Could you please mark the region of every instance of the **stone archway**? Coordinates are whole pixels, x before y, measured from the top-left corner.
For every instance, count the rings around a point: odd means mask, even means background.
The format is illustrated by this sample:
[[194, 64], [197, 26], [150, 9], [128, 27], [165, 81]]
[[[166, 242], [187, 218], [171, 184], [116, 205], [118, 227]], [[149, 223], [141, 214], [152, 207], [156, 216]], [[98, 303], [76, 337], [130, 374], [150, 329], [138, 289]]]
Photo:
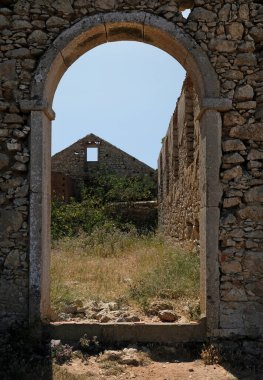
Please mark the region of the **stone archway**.
[[225, 111], [232, 107], [230, 101], [219, 98], [219, 84], [215, 73], [204, 51], [179, 27], [157, 16], [143, 12], [133, 12], [127, 13], [115, 12], [107, 14], [91, 16], [83, 19], [59, 35], [49, 48], [41, 60], [35, 73], [30, 101], [21, 102], [22, 109], [31, 111], [31, 153], [30, 186], [31, 193], [30, 206], [30, 262], [29, 285], [29, 318], [31, 326], [36, 324], [48, 314], [49, 304], [49, 247], [50, 233], [49, 229], [50, 209], [49, 203], [50, 191], [51, 121], [55, 117], [52, 107], [53, 96], [61, 78], [69, 66], [84, 53], [100, 44], [113, 41], [130, 40], [151, 44], [169, 53], [184, 67], [191, 77], [199, 96], [200, 108], [199, 119], [201, 134], [200, 159], [200, 188], [202, 193], [201, 200], [200, 232], [201, 238], [201, 312], [206, 318], [208, 333], [218, 329], [219, 308], [218, 232], [219, 228], [219, 204], [221, 197], [221, 191], [219, 177], [219, 171], [221, 160], [221, 117], [219, 111]]

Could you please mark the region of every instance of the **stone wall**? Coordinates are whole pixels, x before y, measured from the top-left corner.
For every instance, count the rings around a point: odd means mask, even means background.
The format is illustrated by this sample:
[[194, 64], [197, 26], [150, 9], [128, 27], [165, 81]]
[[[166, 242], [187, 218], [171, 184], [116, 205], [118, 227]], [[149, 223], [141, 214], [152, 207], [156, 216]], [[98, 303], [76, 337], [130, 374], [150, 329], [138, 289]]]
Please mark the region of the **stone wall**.
[[158, 215], [157, 200], [153, 201], [148, 201], [126, 202], [121, 202], [109, 203], [106, 205], [106, 209], [110, 216], [119, 220], [125, 223], [129, 223], [132, 222], [140, 231], [155, 230], [157, 226]]
[[199, 182], [199, 141], [200, 137], [199, 124], [195, 119], [199, 109], [197, 95], [194, 90], [191, 80], [188, 76], [184, 82], [181, 94], [177, 102], [175, 111], [171, 119], [167, 133], [164, 139], [158, 162], [159, 216], [159, 230], [166, 236], [175, 240], [194, 241], [199, 240], [199, 217], [200, 205]]
[[[45, 66], [44, 53], [50, 50], [55, 54], [58, 45], [52, 45], [55, 39], [70, 28], [90, 16], [99, 15], [104, 26], [104, 35], [108, 20], [114, 20], [114, 14], [124, 11], [126, 16], [137, 10], [137, 23], [130, 23], [128, 29], [120, 29], [114, 37], [114, 29], [107, 29], [107, 36], [120, 40], [130, 32], [130, 39], [138, 40], [142, 34], [145, 41], [156, 46], [162, 45], [165, 51], [173, 53], [189, 72], [201, 101], [199, 114], [201, 142], [200, 161], [205, 153], [212, 165], [200, 166], [200, 177], [204, 185], [200, 192], [205, 229], [200, 235], [206, 249], [203, 267], [211, 270], [203, 276], [206, 289], [201, 296], [206, 299], [207, 307], [205, 312], [210, 324], [209, 331], [210, 336], [258, 336], [263, 334], [263, 221], [263, 182], [262, 164], [263, 156], [263, 130], [262, 126], [263, 108], [263, 65], [262, 46], [263, 24], [263, 6], [261, 1], [245, 0], [203, 0], [183, 1], [153, 0], [149, 1], [103, 0], [30, 0], [2, 0], [0, 7], [0, 124], [0, 203], [1, 207], [0, 220], [0, 326], [2, 330], [17, 324], [28, 325], [32, 313], [39, 314], [39, 278], [44, 261], [48, 266], [48, 261], [35, 243], [40, 231], [47, 230], [48, 221], [39, 228], [33, 226], [29, 237], [29, 209], [33, 217], [44, 203], [39, 188], [42, 179], [32, 185], [40, 170], [41, 155], [45, 151], [41, 140], [34, 140], [34, 145], [29, 144], [36, 130], [47, 139], [49, 121], [52, 117], [51, 104], [45, 104], [47, 93], [39, 99], [30, 89], [40, 83], [49, 67]], [[220, 139], [220, 124], [219, 111], [222, 115], [222, 162], [220, 173], [209, 148], [213, 133]], [[77, 43], [79, 51], [73, 47], [64, 62], [65, 68], [61, 69], [60, 75], [84, 51], [85, 43], [91, 43], [80, 39]], [[190, 15], [185, 21], [176, 4], [189, 3], [194, 6]], [[221, 178], [221, 187], [213, 192], [208, 184], [210, 175]], [[161, 19], [158, 25], [162, 32], [155, 36], [156, 28], [149, 28], [150, 14]], [[178, 47], [172, 51], [171, 44], [164, 44], [165, 37], [170, 33], [176, 39]], [[203, 74], [208, 59], [218, 80], [218, 91], [210, 71]], [[216, 223], [210, 223], [214, 215], [220, 216], [220, 230]], [[182, 55], [182, 46], [189, 46], [188, 55]], [[146, 25], [142, 33], [140, 27], [132, 29], [131, 25]], [[180, 157], [174, 157], [174, 166], [179, 166]], [[58, 64], [59, 58], [52, 62], [52, 72]], [[55, 84], [50, 83], [50, 92], [54, 91], [59, 78]], [[109, 12], [114, 12], [105, 19], [101, 16]], [[206, 84], [210, 81], [213, 86], [210, 91]], [[206, 83], [205, 92], [202, 92], [202, 83]], [[180, 32], [170, 32], [175, 26]], [[217, 200], [222, 190], [221, 202]], [[29, 164], [32, 154], [30, 177]], [[123, 25], [119, 18], [119, 29]], [[41, 60], [42, 66], [36, 69]], [[66, 41], [66, 34], [61, 40]], [[39, 223], [46, 219], [41, 217]], [[193, 159], [189, 153], [189, 160]]]

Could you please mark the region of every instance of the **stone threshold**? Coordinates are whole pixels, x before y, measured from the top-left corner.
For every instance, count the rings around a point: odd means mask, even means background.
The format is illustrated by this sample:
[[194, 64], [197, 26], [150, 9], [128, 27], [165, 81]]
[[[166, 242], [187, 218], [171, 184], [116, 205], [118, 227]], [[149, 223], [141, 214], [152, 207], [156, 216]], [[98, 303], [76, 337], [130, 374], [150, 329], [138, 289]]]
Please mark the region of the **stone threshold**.
[[70, 322], [55, 322], [43, 325], [43, 330], [45, 338], [60, 340], [64, 343], [75, 344], [85, 333], [89, 337], [96, 336], [100, 342], [109, 344], [118, 343], [157, 343], [168, 344], [194, 342], [203, 342], [206, 337], [206, 321], [205, 318], [198, 322], [192, 322], [188, 324], [162, 323], [145, 323], [141, 322], [129, 323], [109, 323], [105, 324], [101, 323]]

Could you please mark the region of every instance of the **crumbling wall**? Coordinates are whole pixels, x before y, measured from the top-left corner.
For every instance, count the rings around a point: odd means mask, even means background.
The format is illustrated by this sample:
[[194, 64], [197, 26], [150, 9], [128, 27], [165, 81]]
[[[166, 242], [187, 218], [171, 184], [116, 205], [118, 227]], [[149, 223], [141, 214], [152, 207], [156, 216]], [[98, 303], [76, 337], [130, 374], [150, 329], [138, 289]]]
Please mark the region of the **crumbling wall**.
[[169, 238], [180, 241], [199, 240], [199, 220], [200, 202], [199, 179], [199, 141], [200, 137], [199, 124], [195, 119], [199, 110], [197, 94], [195, 92], [191, 80], [188, 76], [183, 85], [182, 91], [177, 103], [175, 111], [171, 119], [167, 133], [163, 140], [163, 143], [158, 162], [158, 171], [162, 173], [158, 180], [159, 196], [159, 230]]

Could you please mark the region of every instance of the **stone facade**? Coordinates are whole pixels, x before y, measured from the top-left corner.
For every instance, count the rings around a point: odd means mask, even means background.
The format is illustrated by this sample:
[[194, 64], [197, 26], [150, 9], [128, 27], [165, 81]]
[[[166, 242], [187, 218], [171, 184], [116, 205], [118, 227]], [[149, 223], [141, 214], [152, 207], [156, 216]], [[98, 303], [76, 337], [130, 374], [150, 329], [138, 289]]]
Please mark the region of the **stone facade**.
[[[262, 54], [263, 8], [261, 1], [245, 0], [194, 0], [190, 1], [146, 0], [129, 1], [123, 0], [30, 0], [3, 0], [0, 6], [0, 124], [0, 170], [0, 202], [1, 206], [0, 239], [0, 325], [2, 330], [15, 325], [35, 326], [48, 311], [49, 277], [49, 246], [48, 239], [50, 183], [50, 126], [54, 113], [52, 109], [52, 98], [61, 77], [68, 67], [84, 52], [104, 42], [129, 39], [153, 44], [174, 56], [186, 69], [198, 95], [199, 111], [196, 118], [200, 123], [199, 167], [201, 270], [201, 307], [207, 323], [207, 335], [215, 337], [240, 336], [254, 337], [263, 335], [263, 233], [262, 210], [263, 176], [262, 172], [263, 132], [262, 123], [263, 111], [263, 58]], [[192, 9], [187, 21], [179, 10], [191, 5]]]
[[[156, 171], [145, 164], [99, 137], [92, 134], [90, 134], [79, 140], [70, 146], [53, 156], [51, 161], [52, 171], [52, 180], [52, 195], [55, 190], [57, 195], [63, 195], [57, 191], [63, 190], [59, 184], [65, 180], [64, 176], [71, 178], [75, 184], [71, 191], [71, 196], [77, 195], [78, 191], [78, 183], [85, 182], [88, 184], [89, 179], [91, 179], [95, 176], [102, 176], [106, 174], [114, 174], [120, 177], [133, 177], [150, 178], [154, 180], [156, 176]], [[54, 173], [62, 173], [64, 177], [58, 176]]]
[[159, 205], [159, 229], [166, 236], [175, 240], [199, 240], [199, 219], [200, 205], [199, 182], [199, 143], [200, 137], [199, 124], [196, 118], [199, 112], [197, 95], [194, 90], [193, 85], [189, 77], [187, 77], [183, 85], [181, 96], [178, 100], [175, 111], [171, 119], [167, 133], [164, 139], [158, 162], [158, 183]]

